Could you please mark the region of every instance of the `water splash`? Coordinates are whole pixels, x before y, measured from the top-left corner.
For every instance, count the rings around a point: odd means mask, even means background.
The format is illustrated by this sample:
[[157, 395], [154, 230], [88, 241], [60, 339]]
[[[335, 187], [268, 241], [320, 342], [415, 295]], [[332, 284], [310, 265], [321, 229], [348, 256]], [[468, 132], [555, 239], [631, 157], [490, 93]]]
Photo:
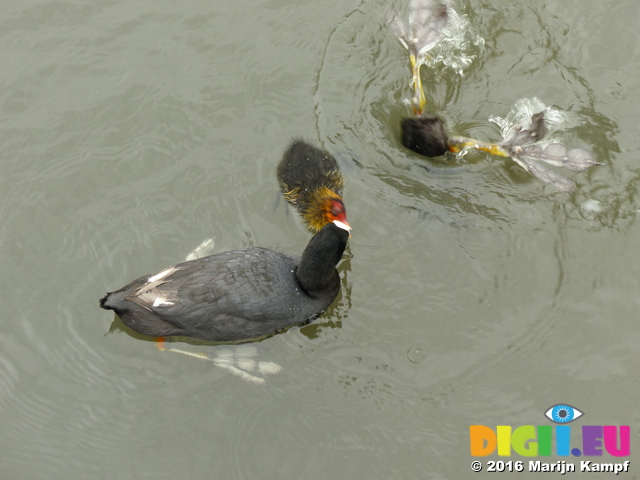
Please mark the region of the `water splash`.
[[408, 14], [401, 19], [397, 14], [392, 14], [389, 21], [390, 27], [401, 43], [415, 59], [415, 64], [433, 67], [441, 64], [455, 71], [458, 75], [463, 76], [464, 72], [484, 49], [485, 39], [475, 32], [467, 16], [459, 14], [451, 5], [444, 6], [446, 14], [440, 9], [441, 5], [431, 0], [411, 0], [408, 7]]
[[413, 74], [412, 83], [414, 94], [412, 101], [415, 116], [421, 116], [427, 101], [422, 88], [420, 73], [420, 68], [424, 63], [428, 52], [441, 40], [442, 32], [448, 21], [449, 15], [447, 7], [433, 0], [411, 0], [409, 6], [409, 12], [407, 20], [401, 20], [397, 14], [392, 14], [389, 21], [389, 26], [403, 46], [407, 49]]
[[462, 156], [468, 148], [479, 149], [499, 156], [510, 157], [525, 170], [547, 184], [553, 185], [557, 191], [569, 192], [575, 189], [575, 182], [549, 168], [545, 164], [580, 172], [598, 164], [590, 152], [580, 148], [569, 149], [548, 135], [561, 128], [566, 128], [572, 122], [568, 113], [547, 106], [537, 97], [521, 99], [516, 102], [506, 117], [493, 116], [489, 119], [500, 127], [503, 140], [499, 145], [462, 137], [453, 137], [449, 139], [451, 151], [460, 152]]
[[489, 116], [488, 120], [499, 127], [503, 138], [507, 139], [512, 136], [514, 128], [527, 122], [537, 113], [544, 112], [545, 125], [547, 128], [544, 145], [552, 142], [555, 134], [560, 131], [569, 129], [578, 126], [582, 123], [578, 116], [570, 112], [563, 111], [559, 109], [545, 105], [540, 99], [536, 97], [531, 98], [522, 98], [516, 101], [509, 112], [504, 118], [496, 115]]
[[424, 64], [432, 68], [440, 64], [444, 65], [452, 70], [461, 77], [464, 76], [464, 72], [471, 66], [474, 61], [483, 51], [485, 46], [485, 42], [484, 38], [475, 32], [467, 16], [458, 14], [452, 6], [448, 6], [449, 19], [447, 25], [443, 30], [440, 42], [434, 47], [430, 55], [426, 56], [424, 60]]

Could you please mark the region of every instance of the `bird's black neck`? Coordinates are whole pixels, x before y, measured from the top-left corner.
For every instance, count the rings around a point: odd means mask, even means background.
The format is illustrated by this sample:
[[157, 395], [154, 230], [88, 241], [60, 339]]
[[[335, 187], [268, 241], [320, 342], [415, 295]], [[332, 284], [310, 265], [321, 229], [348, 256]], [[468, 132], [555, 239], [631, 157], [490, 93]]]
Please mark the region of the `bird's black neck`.
[[340, 282], [335, 268], [342, 256], [349, 236], [348, 232], [331, 223], [324, 226], [321, 231], [312, 238], [302, 254], [300, 262], [296, 270], [296, 276], [299, 283], [305, 292], [312, 296], [337, 288]]

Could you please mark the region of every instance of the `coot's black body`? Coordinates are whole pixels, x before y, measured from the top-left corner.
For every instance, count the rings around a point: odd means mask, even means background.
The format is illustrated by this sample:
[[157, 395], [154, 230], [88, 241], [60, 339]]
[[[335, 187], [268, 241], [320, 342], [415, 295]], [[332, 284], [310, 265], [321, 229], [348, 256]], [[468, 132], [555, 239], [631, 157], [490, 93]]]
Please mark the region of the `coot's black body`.
[[420, 117], [410, 118], [403, 118], [401, 123], [402, 133], [402, 144], [407, 148], [415, 152], [428, 157], [435, 157], [443, 155], [449, 150], [448, 138], [441, 120], [437, 116], [431, 115], [424, 115]]
[[337, 162], [333, 156], [300, 139], [294, 139], [285, 152], [277, 170], [277, 176], [280, 188], [286, 200], [290, 202], [313, 230], [319, 230], [326, 224], [334, 220], [347, 223], [346, 212], [342, 198], [344, 187], [344, 181]]
[[215, 342], [248, 340], [270, 334], [287, 327], [306, 323], [314, 319], [330, 305], [339, 292], [340, 280], [335, 267], [341, 258], [349, 235], [346, 229], [332, 223], [325, 226], [309, 243], [301, 257], [283, 254], [259, 247], [252, 247], [223, 253], [181, 263], [152, 276], [143, 276], [115, 292], [109, 293], [99, 302], [102, 308], [114, 310], [125, 324], [140, 334], [157, 337], [172, 336], [184, 336]]

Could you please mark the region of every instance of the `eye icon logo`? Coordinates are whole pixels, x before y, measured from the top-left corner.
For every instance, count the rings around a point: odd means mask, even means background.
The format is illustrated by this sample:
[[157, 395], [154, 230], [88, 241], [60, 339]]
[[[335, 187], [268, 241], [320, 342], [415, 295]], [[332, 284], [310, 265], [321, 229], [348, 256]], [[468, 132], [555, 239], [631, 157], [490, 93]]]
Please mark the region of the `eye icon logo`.
[[565, 404], [558, 404], [549, 408], [544, 414], [548, 419], [555, 423], [560, 424], [566, 424], [572, 422], [583, 415], [584, 413], [578, 409], [569, 405]]

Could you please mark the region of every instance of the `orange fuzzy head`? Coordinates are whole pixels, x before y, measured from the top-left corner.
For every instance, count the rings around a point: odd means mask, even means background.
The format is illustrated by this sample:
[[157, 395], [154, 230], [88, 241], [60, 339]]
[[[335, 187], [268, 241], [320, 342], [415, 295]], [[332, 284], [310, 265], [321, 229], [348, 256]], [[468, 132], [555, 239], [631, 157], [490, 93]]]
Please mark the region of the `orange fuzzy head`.
[[348, 225], [345, 205], [340, 196], [339, 196], [327, 187], [322, 187], [312, 193], [312, 199], [303, 215], [305, 220], [312, 229], [318, 231], [325, 225], [336, 220]]

